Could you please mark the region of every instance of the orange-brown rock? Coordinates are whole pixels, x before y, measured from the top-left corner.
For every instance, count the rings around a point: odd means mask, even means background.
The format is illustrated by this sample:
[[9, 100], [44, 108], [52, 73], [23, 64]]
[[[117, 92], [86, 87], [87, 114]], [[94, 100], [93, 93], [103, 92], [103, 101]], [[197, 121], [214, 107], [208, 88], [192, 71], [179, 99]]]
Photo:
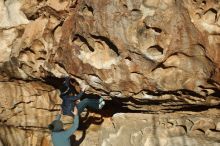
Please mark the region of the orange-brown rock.
[[[180, 111], [202, 111], [211, 108], [219, 108], [220, 98], [220, 0], [119, 0], [9, 0], [0, 0], [0, 120], [0, 131], [4, 133], [0, 138], [0, 145], [20, 145], [51, 145], [47, 127], [59, 110], [61, 102], [56, 84], [59, 79], [69, 75], [77, 81], [77, 89], [88, 86], [87, 94], [95, 94], [120, 104], [123, 108], [110, 105], [111, 109], [104, 112], [108, 115], [103, 125], [111, 124], [107, 118], [113, 114], [112, 110], [118, 112], [124, 108], [129, 112], [137, 112], [164, 113]], [[219, 132], [219, 122], [213, 121], [219, 113], [217, 112], [204, 120], [204, 115], [199, 115], [201, 119], [188, 123], [187, 132], [184, 127], [179, 125], [173, 126], [172, 122], [164, 125], [170, 129], [166, 131], [165, 138], [171, 137], [171, 141], [175, 134], [186, 139], [192, 144], [193, 139], [188, 139], [188, 130], [192, 130], [190, 134], [195, 135], [199, 134], [218, 141], [220, 137], [215, 137]], [[131, 142], [125, 141], [125, 144], [139, 145], [140, 139], [143, 145], [158, 145], [154, 137], [150, 136], [148, 140], [142, 138], [142, 132], [132, 133]], [[114, 144], [119, 145], [118, 141], [112, 142], [115, 138], [106, 133], [102, 142], [93, 141], [87, 136], [83, 145], [90, 143], [106, 145]], [[139, 116], [137, 121], [127, 126], [133, 126], [144, 123]], [[20, 133], [21, 137], [13, 138], [16, 133]], [[95, 133], [91, 128], [91, 135]], [[126, 128], [121, 130], [126, 133]], [[208, 145], [213, 143], [203, 142]], [[42, 144], [35, 141], [42, 141]], [[167, 139], [162, 139], [162, 143]], [[119, 128], [117, 132], [121, 133]], [[24, 138], [28, 139], [22, 142]]]

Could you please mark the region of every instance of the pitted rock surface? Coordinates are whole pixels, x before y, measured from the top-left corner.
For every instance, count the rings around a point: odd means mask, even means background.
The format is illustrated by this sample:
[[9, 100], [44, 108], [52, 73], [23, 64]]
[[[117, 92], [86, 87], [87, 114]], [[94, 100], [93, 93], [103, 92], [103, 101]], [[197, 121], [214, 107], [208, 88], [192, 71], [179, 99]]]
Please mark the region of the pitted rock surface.
[[[112, 125], [108, 121], [113, 114], [119, 112], [131, 112], [149, 114], [174, 113], [185, 110], [187, 116], [191, 112], [198, 112], [198, 116], [201, 120], [186, 122], [187, 126], [173, 126], [172, 122], [167, 125], [170, 129], [165, 131], [164, 137], [158, 141], [151, 134], [149, 139], [143, 138], [146, 133], [131, 131], [131, 139], [127, 140], [128, 134], [123, 137], [125, 144], [132, 145], [164, 144], [171, 145], [172, 139], [178, 144], [183, 144], [182, 138], [186, 139], [187, 144], [197, 145], [201, 144], [206, 145], [218, 145], [219, 139], [219, 121], [215, 119], [219, 115], [220, 94], [220, 0], [109, 0], [4, 0], [0, 0], [0, 92], [0, 129], [4, 134], [0, 134], [0, 145], [51, 145], [47, 126], [59, 112], [61, 103], [57, 84], [59, 79], [68, 75], [76, 81], [75, 87], [78, 91], [80, 87], [89, 87], [87, 93], [102, 96], [110, 103], [114, 102], [118, 104], [111, 105], [101, 113], [104, 117], [104, 121], [101, 126], [89, 126], [86, 137], [82, 130], [77, 131], [76, 137], [85, 136], [84, 141], [80, 145], [124, 145], [115, 140], [115, 135], [110, 134], [114, 128], [104, 133], [106, 126]], [[138, 115], [137, 122], [132, 122], [126, 126], [136, 127], [140, 130], [147, 127], [138, 127], [145, 125]], [[129, 131], [126, 127], [117, 129], [118, 134]], [[214, 113], [203, 113], [211, 108], [217, 109]], [[205, 135], [206, 139], [195, 140]], [[177, 121], [182, 119], [176, 114]], [[96, 135], [98, 131], [104, 135]], [[194, 139], [188, 135], [196, 135]], [[89, 136], [95, 136], [94, 141]], [[17, 132], [20, 137], [15, 137]]]
[[[121, 145], [126, 146], [140, 145], [143, 146], [155, 146], [159, 145], [164, 146], [168, 146], [177, 145], [182, 146], [186, 145], [192, 146], [190, 145], [201, 146], [199, 145], [206, 146], [218, 146], [219, 142], [218, 137], [219, 131], [216, 131], [215, 125], [218, 120], [218, 118], [210, 120], [204, 117], [202, 118], [195, 115], [183, 115], [179, 112], [178, 116], [174, 114], [153, 115], [145, 114], [130, 114], [123, 113], [119, 114], [115, 114], [111, 120], [112, 125], [103, 125], [102, 129], [100, 134], [102, 138], [99, 145], [104, 146], [108, 146], [112, 145], [117, 146]], [[200, 131], [195, 131], [195, 125]], [[209, 120], [209, 124], [205, 120]], [[210, 124], [214, 126], [208, 126]], [[201, 130], [205, 128], [205, 131]]]

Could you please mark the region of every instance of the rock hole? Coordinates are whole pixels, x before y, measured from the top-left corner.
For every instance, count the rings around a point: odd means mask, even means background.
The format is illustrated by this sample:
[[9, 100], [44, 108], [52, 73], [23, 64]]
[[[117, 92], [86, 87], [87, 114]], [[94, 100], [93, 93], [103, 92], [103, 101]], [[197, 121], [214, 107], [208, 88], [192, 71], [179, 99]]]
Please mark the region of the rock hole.
[[[205, 16], [207, 13], [208, 16], [207, 17], [215, 17], [213, 18], [215, 22], [217, 19], [217, 12], [218, 14], [217, 10], [213, 9], [215, 8], [211, 8], [207, 10], [204, 14]], [[212, 14], [213, 13], [215, 14]], [[213, 16], [213, 15], [214, 15], [215, 16]]]
[[209, 9], [204, 13], [208, 13], [206, 12], [210, 11], [214, 13], [217, 14], [217, 10], [213, 9], [215, 8], [211, 8]]
[[77, 36], [73, 38], [73, 41], [77, 39], [76, 37], [78, 37], [80, 40], [81, 41], [85, 43], [91, 52], [94, 52], [95, 51], [94, 48], [92, 48], [86, 39], [87, 38], [85, 38], [82, 36], [78, 34], [74, 35]]
[[156, 27], [152, 27], [152, 28], [155, 32], [160, 33], [162, 32], [162, 29]]
[[132, 12], [140, 12], [140, 10], [138, 9], [132, 9]]
[[56, 64], [65, 70], [66, 70], [64, 65], [63, 64], [59, 62], [55, 62], [55, 64]]
[[191, 90], [185, 89], [180, 89], [182, 90], [178, 90], [182, 92], [182, 94], [186, 95], [190, 95], [196, 97], [204, 98], [204, 96], [197, 93]]
[[94, 10], [91, 6], [90, 6], [86, 5], [89, 11], [91, 11], [93, 14]]
[[47, 53], [47, 52], [43, 50], [42, 50], [38, 52], [41, 54], [44, 55], [48, 54]]
[[147, 25], [145, 25], [146, 29], [150, 29], [151, 27]]
[[157, 27], [151, 27], [145, 24], [145, 28], [148, 29], [152, 29], [156, 32], [159, 33], [163, 32], [161, 31], [163, 30]]
[[219, 97], [220, 99], [220, 90], [216, 89], [213, 89], [216, 91], [214, 93], [210, 94], [210, 96]]
[[154, 56], [161, 55], [163, 54], [163, 51], [164, 49], [158, 45], [156, 45], [149, 47], [147, 50], [147, 52]]
[[124, 59], [126, 59], [130, 61], [132, 61], [131, 57], [129, 56]]
[[123, 7], [127, 9], [129, 7], [125, 4], [123, 4]]
[[20, 53], [22, 54], [23, 53], [29, 52], [35, 54], [36, 54], [30, 47], [26, 47], [28, 48], [24, 48]]
[[53, 35], [54, 34], [56, 29], [61, 26], [63, 25], [64, 21], [61, 21], [52, 31]]
[[46, 60], [46, 59], [42, 57], [38, 57], [40, 58], [37, 58], [37, 60], [42, 60], [42, 61]]
[[162, 63], [158, 64], [153, 70], [152, 68], [152, 72], [157, 69], [159, 68], [166, 69], [166, 66]]
[[83, 13], [86, 15], [93, 16], [94, 9], [90, 6], [89, 6], [86, 4], [83, 9]]
[[132, 9], [131, 12], [131, 16], [132, 20], [136, 20], [141, 19], [142, 15], [143, 16], [142, 12], [138, 9]]
[[29, 15], [29, 17], [27, 14], [28, 21], [29, 20], [35, 20], [40, 17], [40, 16], [39, 12], [34, 13], [33, 15]]
[[121, 55], [119, 53], [119, 50], [115, 44], [108, 38], [104, 36], [100, 36], [92, 35], [91, 33], [91, 35], [94, 39], [98, 39], [105, 42], [108, 46], [108, 47], [114, 51], [117, 55], [117, 56]]

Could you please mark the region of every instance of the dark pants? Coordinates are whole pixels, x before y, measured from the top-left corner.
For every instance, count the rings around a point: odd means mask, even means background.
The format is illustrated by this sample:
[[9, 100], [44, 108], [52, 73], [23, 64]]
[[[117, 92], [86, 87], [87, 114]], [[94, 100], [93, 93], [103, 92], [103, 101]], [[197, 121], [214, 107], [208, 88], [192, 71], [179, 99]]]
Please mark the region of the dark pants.
[[78, 112], [78, 114], [82, 114], [80, 113], [83, 112], [83, 110], [87, 107], [94, 109], [99, 109], [99, 99], [90, 99], [87, 98], [83, 99], [83, 100], [78, 103], [80, 104], [77, 104]]

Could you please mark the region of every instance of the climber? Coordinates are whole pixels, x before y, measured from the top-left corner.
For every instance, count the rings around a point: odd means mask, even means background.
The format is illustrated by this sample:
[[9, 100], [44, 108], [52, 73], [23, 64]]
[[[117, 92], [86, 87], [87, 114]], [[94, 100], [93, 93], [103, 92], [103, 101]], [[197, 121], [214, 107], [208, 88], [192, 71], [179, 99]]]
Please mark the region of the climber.
[[62, 107], [62, 114], [64, 115], [73, 116], [72, 111], [72, 110], [74, 106], [74, 101], [79, 100], [83, 94], [85, 89], [81, 89], [83, 90], [77, 95], [76, 96], [72, 95], [74, 94], [74, 90], [72, 86], [71, 87], [71, 82], [69, 77], [66, 77], [60, 89], [61, 93], [60, 96], [62, 100], [61, 109]]
[[63, 129], [63, 122], [59, 119], [61, 119], [61, 115], [59, 114], [56, 118], [48, 127], [52, 132], [52, 141], [54, 145], [55, 146], [70, 146], [70, 137], [77, 129], [79, 125], [79, 116], [81, 113], [86, 107], [90, 107], [96, 109], [102, 109], [102, 108], [105, 104], [103, 98], [97, 99], [90, 99], [86, 98], [81, 101], [77, 100], [74, 101], [75, 107], [74, 105], [74, 110], [75, 111], [71, 112], [71, 116], [74, 116], [74, 120], [70, 128], [66, 130]]
[[92, 99], [86, 98], [81, 101], [80, 100], [81, 97], [86, 89], [87, 88], [83, 88], [81, 92], [77, 95], [76, 96], [70, 95], [74, 93], [73, 87], [69, 84], [71, 84], [70, 78], [68, 77], [66, 77], [64, 82], [63, 85], [65, 90], [61, 89], [61, 94], [60, 96], [63, 101], [61, 106], [62, 108], [62, 114], [65, 115], [69, 116], [73, 116], [72, 111], [74, 104], [77, 104], [77, 108], [78, 108], [80, 114], [84, 109], [85, 107], [89, 107], [95, 109], [102, 109], [102, 108], [105, 104], [105, 100], [104, 102], [103, 98], [97, 99]]
[[73, 114], [74, 116], [74, 120], [71, 127], [69, 129], [65, 130], [63, 128], [63, 124], [61, 120], [60, 121], [61, 115], [59, 114], [56, 118], [48, 127], [52, 132], [53, 133], [51, 133], [53, 145], [56, 146], [71, 146], [70, 136], [76, 131], [79, 125], [79, 114], [76, 106], [75, 105]]

